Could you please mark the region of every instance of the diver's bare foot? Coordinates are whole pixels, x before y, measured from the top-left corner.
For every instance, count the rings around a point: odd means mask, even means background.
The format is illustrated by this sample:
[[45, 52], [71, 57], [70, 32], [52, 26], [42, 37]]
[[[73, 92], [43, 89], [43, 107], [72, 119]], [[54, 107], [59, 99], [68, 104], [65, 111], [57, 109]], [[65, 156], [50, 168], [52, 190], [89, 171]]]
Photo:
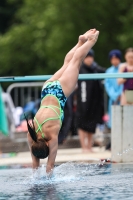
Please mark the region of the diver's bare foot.
[[92, 42], [92, 46], [93, 45], [95, 44], [97, 40], [99, 35], [99, 31], [96, 30], [96, 29], [93, 29], [89, 30], [86, 36], [87, 37], [89, 42]]
[[82, 45], [83, 44], [89, 39], [84, 35], [80, 35], [79, 37], [79, 41]]
[[84, 34], [79, 36], [79, 43], [84, 44], [87, 40], [92, 43], [91, 46], [93, 46], [96, 42], [98, 38], [99, 34], [99, 33], [100, 32], [95, 29], [91, 29]]
[[80, 41], [83, 45], [88, 39], [88, 34], [94, 30], [96, 29], [91, 29], [85, 33], [84, 34], [79, 36], [79, 43]]

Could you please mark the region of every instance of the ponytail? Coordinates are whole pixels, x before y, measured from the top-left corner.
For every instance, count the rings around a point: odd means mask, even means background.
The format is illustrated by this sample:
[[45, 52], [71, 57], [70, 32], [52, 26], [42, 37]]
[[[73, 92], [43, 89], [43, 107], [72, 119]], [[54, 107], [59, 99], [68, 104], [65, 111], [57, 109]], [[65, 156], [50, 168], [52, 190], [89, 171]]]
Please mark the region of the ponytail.
[[35, 143], [32, 144], [31, 149], [32, 154], [36, 157], [40, 159], [44, 159], [44, 158], [48, 157], [49, 153], [49, 148], [44, 139], [37, 140], [37, 135], [36, 133], [34, 123], [32, 118], [32, 125], [30, 124], [25, 114], [24, 114], [27, 124], [28, 131], [31, 137]]
[[32, 125], [30, 124], [25, 114], [24, 112], [24, 114], [27, 124], [28, 131], [30, 135], [34, 142], [37, 142], [37, 138], [34, 124], [33, 119], [32, 120]]

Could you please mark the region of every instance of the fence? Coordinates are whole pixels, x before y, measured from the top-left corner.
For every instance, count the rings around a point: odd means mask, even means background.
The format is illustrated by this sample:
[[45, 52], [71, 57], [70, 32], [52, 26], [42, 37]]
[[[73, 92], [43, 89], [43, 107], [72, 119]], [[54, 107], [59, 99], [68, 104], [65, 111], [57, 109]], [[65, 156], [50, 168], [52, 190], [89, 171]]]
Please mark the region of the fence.
[[27, 82], [23, 83], [24, 82], [20, 83], [14, 83], [10, 85], [7, 89], [7, 93], [11, 96], [12, 96], [12, 97], [15, 107], [19, 106], [23, 107], [28, 99], [31, 100], [36, 101], [34, 100], [40, 99], [40, 95], [41, 89], [43, 85], [44, 82]]
[[[123, 121], [123, 116], [121, 113], [123, 113], [123, 111], [120, 113], [121, 112], [116, 112], [115, 113], [116, 109], [114, 105], [113, 112], [113, 116], [112, 131], [113, 129], [112, 136], [113, 134], [112, 141], [113, 151], [113, 155], [115, 155], [118, 153], [118, 149], [122, 152], [124, 151], [123, 147], [124, 148], [128, 147], [133, 148], [133, 144], [130, 144], [133, 142], [129, 139], [132, 139], [132, 124], [133, 118], [132, 114], [133, 110], [133, 106], [127, 107], [126, 106], [125, 111], [123, 125], [121, 123], [122, 119]], [[104, 74], [100, 73], [102, 74], [85, 74], [79, 75], [79, 79], [82, 80], [97, 79], [116, 78], [133, 78], [133, 73], [124, 73], [108, 74]], [[13, 77], [0, 77], [0, 82], [22, 82], [29, 81], [28, 84], [26, 82], [23, 86], [29, 85], [31, 81], [43, 81], [48, 79], [52, 76], [50, 75], [46, 75], [48, 76], [33, 76]], [[132, 161], [133, 154], [133, 150], [131, 154], [130, 152], [130, 156], [128, 159], [128, 154], [126, 154], [123, 156], [123, 160], [121, 159], [118, 161], [124, 162], [128, 161], [128, 162]], [[12, 88], [10, 86], [8, 89], [8, 92], [10, 92]], [[121, 109], [121, 106], [117, 106], [117, 109]], [[38, 83], [39, 85], [37, 86], [40, 86], [44, 83]], [[38, 84], [36, 83], [35, 83], [31, 86], [34, 87], [34, 84]], [[122, 116], [122, 117], [118, 118], [119, 115]], [[120, 142], [116, 142], [119, 141], [120, 139]], [[118, 146], [118, 148], [115, 147]]]

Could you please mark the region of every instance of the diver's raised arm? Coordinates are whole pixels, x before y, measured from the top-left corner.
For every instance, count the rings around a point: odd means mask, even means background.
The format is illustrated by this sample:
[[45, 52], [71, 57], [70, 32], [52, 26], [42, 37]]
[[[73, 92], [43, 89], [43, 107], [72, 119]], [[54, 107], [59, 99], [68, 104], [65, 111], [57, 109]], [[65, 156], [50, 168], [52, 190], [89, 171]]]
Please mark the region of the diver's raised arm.
[[33, 142], [34, 142], [29, 133], [29, 131], [27, 134], [28, 144], [30, 151], [32, 159], [32, 167], [33, 169], [37, 169], [40, 165], [40, 159], [39, 159], [32, 154], [31, 147]]
[[48, 143], [49, 149], [49, 154], [46, 168], [46, 172], [48, 173], [52, 173], [53, 167], [54, 169], [55, 160], [57, 152], [58, 146], [58, 136], [54, 136]]

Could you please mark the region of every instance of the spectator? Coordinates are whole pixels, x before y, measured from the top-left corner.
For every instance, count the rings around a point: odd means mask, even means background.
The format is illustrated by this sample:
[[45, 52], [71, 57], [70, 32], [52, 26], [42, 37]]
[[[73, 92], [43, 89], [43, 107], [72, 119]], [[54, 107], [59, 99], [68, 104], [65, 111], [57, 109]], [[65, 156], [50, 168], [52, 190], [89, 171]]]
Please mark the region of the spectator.
[[[105, 88], [107, 93], [109, 97], [108, 109], [109, 119], [108, 124], [107, 124], [109, 129], [111, 129], [111, 106], [115, 104], [116, 105], [120, 104], [120, 98], [123, 88], [123, 86], [118, 85], [117, 81], [118, 80], [113, 78], [111, 79], [105, 79]], [[106, 70], [106, 73], [118, 73], [119, 69], [119, 68], [121, 61], [122, 56], [120, 51], [118, 50], [112, 50], [111, 52], [110, 50], [109, 56], [110, 62], [112, 66]]]
[[73, 93], [72, 106], [72, 120], [70, 130], [72, 136], [77, 136], [77, 87], [76, 85], [76, 89]]
[[[104, 105], [103, 100], [104, 102], [103, 95], [103, 90], [102, 86], [101, 81], [97, 80], [88, 80], [80, 81], [79, 79], [78, 84], [78, 89], [77, 94], [78, 92], [77, 101], [78, 101], [77, 108], [77, 125], [79, 129], [78, 131], [80, 140], [81, 146], [84, 152], [88, 152], [92, 151], [92, 141], [93, 135], [95, 132], [96, 126], [98, 123], [102, 123], [102, 117], [104, 113]], [[95, 51], [91, 50], [90, 51], [87, 55], [81, 67], [80, 74], [85, 74], [100, 73], [105, 72], [105, 69], [104, 69], [97, 64], [94, 60], [94, 52]]]
[[[118, 81], [119, 84], [124, 84], [122, 96], [121, 94], [121, 105], [132, 104], [133, 104], [133, 78], [126, 79], [124, 78], [119, 78]], [[133, 72], [133, 48], [128, 48], [125, 53], [125, 57], [126, 63], [122, 64], [119, 71], [122, 72]]]

